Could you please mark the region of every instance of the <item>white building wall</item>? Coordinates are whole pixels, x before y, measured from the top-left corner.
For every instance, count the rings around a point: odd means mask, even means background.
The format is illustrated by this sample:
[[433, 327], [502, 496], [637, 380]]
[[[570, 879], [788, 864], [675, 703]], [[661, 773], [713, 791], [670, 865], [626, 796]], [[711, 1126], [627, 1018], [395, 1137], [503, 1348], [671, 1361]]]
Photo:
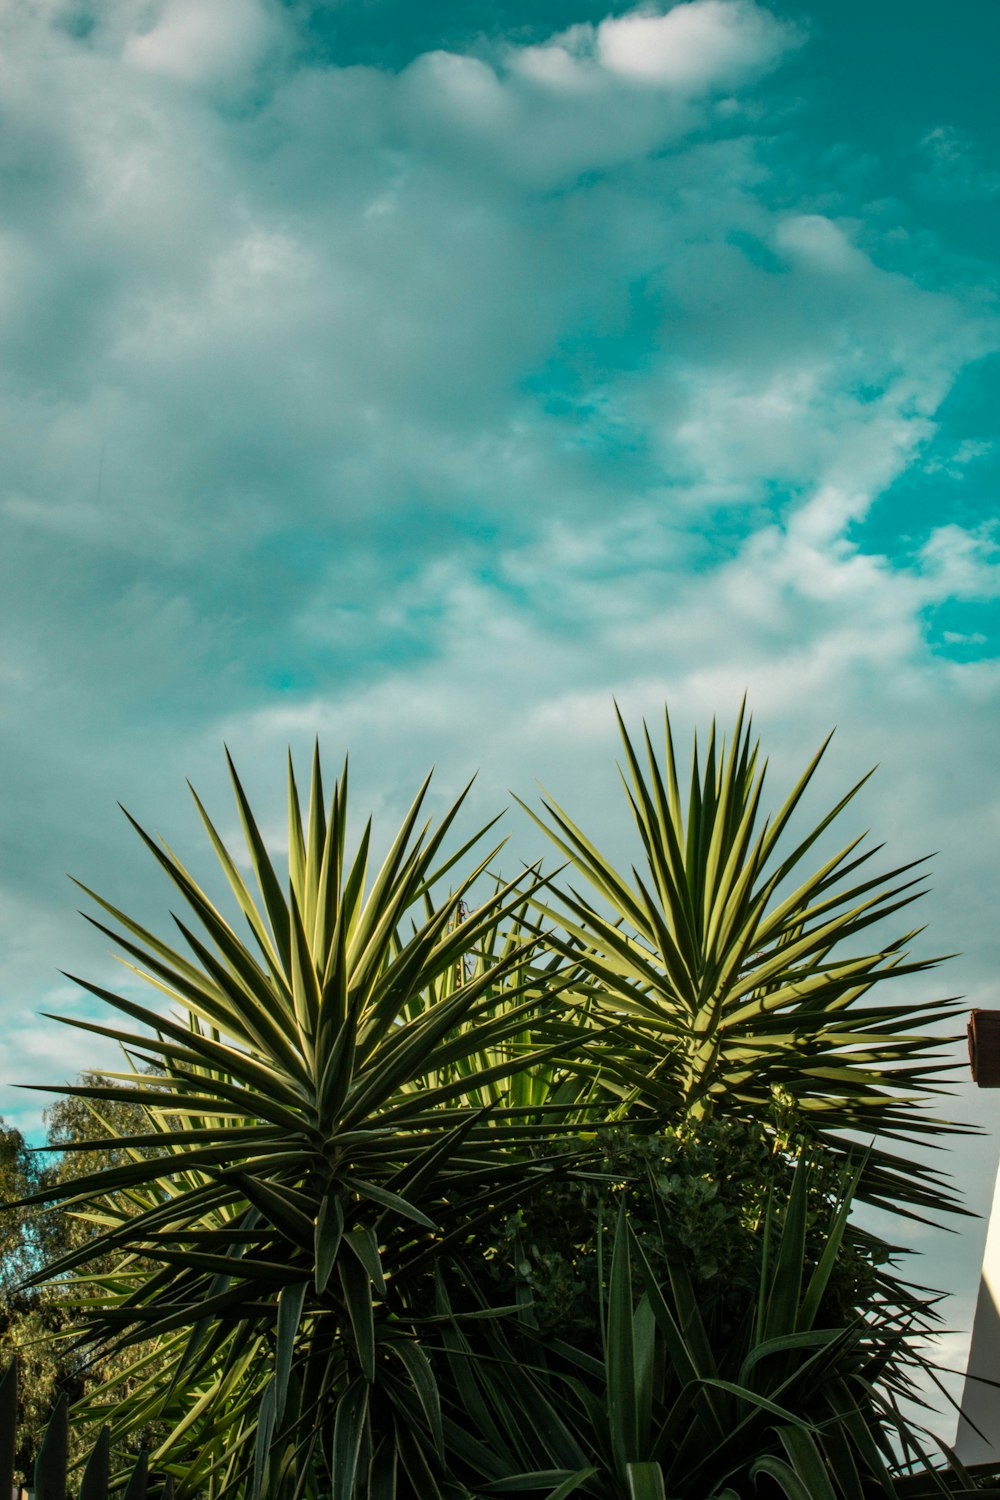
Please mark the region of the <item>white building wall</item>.
[[985, 1249], [956, 1444], [957, 1455], [963, 1463], [1000, 1462], [1000, 1389], [975, 1378], [982, 1377], [993, 1382], [1000, 1382], [1000, 1170], [998, 1170]]

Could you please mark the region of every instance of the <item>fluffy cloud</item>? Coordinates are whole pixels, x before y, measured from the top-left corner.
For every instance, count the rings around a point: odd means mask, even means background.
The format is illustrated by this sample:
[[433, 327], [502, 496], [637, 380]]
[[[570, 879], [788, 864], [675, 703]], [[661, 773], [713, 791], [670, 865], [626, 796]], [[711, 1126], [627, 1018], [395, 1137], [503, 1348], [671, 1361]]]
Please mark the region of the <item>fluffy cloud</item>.
[[279, 42], [282, 32], [274, 12], [255, 0], [214, 0], [211, 6], [200, 5], [197, 0], [166, 0], [148, 26], [128, 33], [122, 51], [122, 62], [141, 71], [161, 75], [187, 85], [218, 85], [234, 82], [245, 87], [248, 76]]
[[627, 78], [687, 90], [730, 87], [771, 66], [794, 43], [795, 31], [777, 21], [770, 13], [747, 0], [698, 0], [694, 3], [678, 5], [664, 14], [640, 10], [602, 21], [596, 32], [596, 54], [603, 68]]

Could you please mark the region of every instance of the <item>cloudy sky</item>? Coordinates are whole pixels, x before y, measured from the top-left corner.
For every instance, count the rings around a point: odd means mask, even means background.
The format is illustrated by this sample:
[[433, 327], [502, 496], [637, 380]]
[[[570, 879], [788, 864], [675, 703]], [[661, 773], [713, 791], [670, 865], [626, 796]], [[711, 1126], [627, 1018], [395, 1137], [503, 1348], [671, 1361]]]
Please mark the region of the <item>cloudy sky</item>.
[[[930, 985], [996, 1006], [1000, 793], [997, 788], [1000, 138], [988, 0], [883, 6], [864, 0], [702, 0], [632, 9], [602, 0], [286, 0], [5, 0], [0, 9], [0, 758], [0, 1005], [0, 1111], [37, 1130], [40, 1105], [8, 1084], [70, 1077], [91, 1055], [38, 1009], [83, 1010], [59, 968], [109, 973], [105, 947], [77, 918], [67, 870], [150, 918], [167, 900], [115, 806], [118, 799], [197, 861], [199, 845], [183, 782], [189, 775], [224, 820], [223, 740], [277, 831], [283, 754], [318, 735], [332, 760], [350, 747], [361, 801], [389, 825], [432, 760], [443, 799], [479, 767], [472, 812], [490, 814], [539, 778], [614, 845], [623, 836], [615, 792], [612, 696], [634, 720], [670, 707], [682, 729], [731, 718], [745, 689], [771, 758], [776, 794], [834, 724], [824, 800], [877, 760], [882, 766], [844, 832], [870, 825], [899, 860], [937, 849], [924, 952], [961, 952]], [[985, 1228], [973, 1223], [956, 1240], [926, 1235], [924, 1277], [954, 1290], [950, 1357], [960, 1359]], [[986, 1208], [998, 1150], [992, 1135], [955, 1156], [973, 1208]], [[966, 1089], [952, 1109], [990, 1125], [995, 1097]], [[537, 852], [523, 818], [509, 813], [512, 860]]]

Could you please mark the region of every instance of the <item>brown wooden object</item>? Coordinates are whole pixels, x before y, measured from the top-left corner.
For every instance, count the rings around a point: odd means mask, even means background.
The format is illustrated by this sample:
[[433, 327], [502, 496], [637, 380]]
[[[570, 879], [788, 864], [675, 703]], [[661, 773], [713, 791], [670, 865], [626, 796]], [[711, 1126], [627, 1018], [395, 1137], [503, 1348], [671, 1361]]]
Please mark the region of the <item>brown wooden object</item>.
[[967, 1027], [971, 1071], [974, 1081], [980, 1088], [1000, 1088], [1000, 1010], [972, 1009]]

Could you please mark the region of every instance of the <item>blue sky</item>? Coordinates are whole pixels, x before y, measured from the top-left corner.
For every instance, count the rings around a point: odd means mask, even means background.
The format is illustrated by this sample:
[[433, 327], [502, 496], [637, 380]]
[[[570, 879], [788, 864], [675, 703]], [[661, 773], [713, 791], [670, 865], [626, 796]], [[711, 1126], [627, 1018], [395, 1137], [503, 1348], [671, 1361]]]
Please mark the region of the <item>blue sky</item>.
[[[0, 13], [0, 552], [2, 1112], [37, 1129], [38, 1107], [7, 1084], [72, 1075], [90, 1056], [35, 1012], [83, 1005], [58, 969], [110, 974], [105, 948], [79, 921], [65, 870], [152, 917], [166, 900], [115, 808], [116, 798], [184, 849], [197, 845], [183, 777], [221, 808], [225, 739], [277, 831], [283, 751], [320, 737], [331, 759], [351, 748], [361, 797], [388, 827], [432, 760], [443, 798], [479, 766], [473, 811], [489, 814], [539, 777], [615, 846], [613, 694], [631, 717], [658, 715], [666, 697], [678, 725], [730, 719], [746, 689], [780, 786], [838, 724], [825, 787], [831, 799], [860, 771], [882, 762], [857, 814], [902, 859], [937, 849], [926, 952], [961, 950], [941, 984], [979, 1004], [996, 1004], [998, 590], [1000, 122], [995, 106], [995, 7], [709, 0], [637, 10], [580, 0], [349, 1], [328, 7], [264, 0], [12, 0]], [[926, 1239], [926, 1277], [955, 1290], [955, 1326], [968, 1322], [983, 1230]], [[956, 1159], [974, 1207], [986, 1208], [997, 1149], [990, 1137]], [[531, 832], [511, 814], [511, 860], [537, 853]], [[989, 1122], [992, 1102], [966, 1091], [959, 1110]]]

